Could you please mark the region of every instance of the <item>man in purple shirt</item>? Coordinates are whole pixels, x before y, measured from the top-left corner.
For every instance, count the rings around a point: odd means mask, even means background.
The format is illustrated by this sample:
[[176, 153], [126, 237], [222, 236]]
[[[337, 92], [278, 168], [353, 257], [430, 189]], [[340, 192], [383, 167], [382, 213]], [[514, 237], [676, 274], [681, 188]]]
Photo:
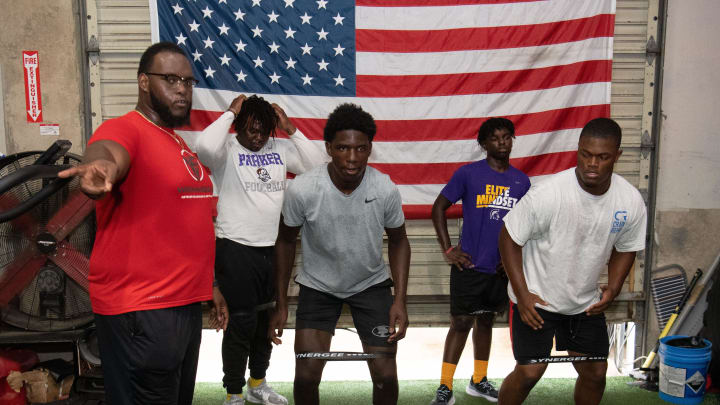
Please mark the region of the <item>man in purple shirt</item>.
[[[455, 403], [452, 389], [454, 373], [469, 333], [473, 328], [474, 372], [466, 391], [470, 395], [497, 402], [498, 392], [487, 379], [487, 371], [492, 335], [492, 329], [495, 313], [508, 303], [507, 279], [502, 268], [498, 247], [498, 236], [503, 224], [503, 219], [530, 187], [529, 179], [524, 173], [510, 165], [509, 158], [514, 137], [514, 124], [506, 118], [492, 118], [485, 121], [479, 129], [477, 140], [479, 144], [487, 153], [488, 158], [459, 167], [437, 198], [432, 208], [432, 219], [439, 243], [446, 259], [451, 265], [451, 324], [445, 343], [440, 385], [430, 405], [451, 405]], [[447, 227], [446, 211], [454, 203], [462, 199], [463, 224], [460, 242], [452, 247]]]

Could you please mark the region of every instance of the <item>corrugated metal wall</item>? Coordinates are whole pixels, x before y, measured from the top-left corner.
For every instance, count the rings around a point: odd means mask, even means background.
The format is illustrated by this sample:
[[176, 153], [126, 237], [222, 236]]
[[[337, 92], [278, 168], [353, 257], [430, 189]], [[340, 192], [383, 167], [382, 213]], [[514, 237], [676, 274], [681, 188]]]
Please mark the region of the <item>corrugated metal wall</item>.
[[[649, 157], [641, 154], [641, 133], [650, 128], [645, 113], [652, 110], [652, 98], [648, 96], [653, 67], [646, 61], [646, 45], [649, 32], [648, 27], [657, 8], [657, 0], [617, 0], [612, 77], [611, 114], [623, 128], [623, 154], [615, 169], [646, 195]], [[91, 99], [96, 126], [103, 120], [121, 115], [134, 108], [137, 98], [136, 70], [140, 55], [151, 43], [148, 0], [88, 0], [89, 39], [91, 43], [94, 36], [99, 46], [99, 62], [90, 64], [91, 79], [96, 78], [99, 83], [93, 82]], [[409, 295], [409, 309], [413, 326], [439, 326], [448, 324], [449, 304], [449, 267], [444, 263], [430, 220], [414, 220], [407, 223], [412, 249]], [[624, 292], [606, 314], [610, 321], [633, 320], [642, 315], [635, 310], [634, 302], [644, 299], [642, 292], [642, 257], [639, 257], [636, 267], [628, 278]], [[459, 220], [450, 220], [449, 226], [452, 237], [456, 242], [460, 225]], [[349, 316], [344, 316], [340, 323], [351, 324]]]

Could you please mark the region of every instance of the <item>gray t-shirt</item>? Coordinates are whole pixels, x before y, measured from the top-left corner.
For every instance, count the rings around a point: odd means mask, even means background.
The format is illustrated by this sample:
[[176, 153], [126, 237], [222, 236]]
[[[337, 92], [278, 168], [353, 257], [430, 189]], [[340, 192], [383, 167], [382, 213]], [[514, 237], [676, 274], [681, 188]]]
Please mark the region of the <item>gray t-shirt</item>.
[[286, 191], [282, 211], [285, 225], [293, 227], [302, 226], [302, 244], [303, 264], [295, 280], [299, 284], [343, 298], [351, 296], [387, 279], [389, 274], [382, 255], [384, 229], [401, 227], [404, 223], [401, 198], [398, 189], [388, 176], [368, 166], [361, 184], [349, 196], [343, 193], [331, 182], [326, 164], [322, 164], [292, 180]]

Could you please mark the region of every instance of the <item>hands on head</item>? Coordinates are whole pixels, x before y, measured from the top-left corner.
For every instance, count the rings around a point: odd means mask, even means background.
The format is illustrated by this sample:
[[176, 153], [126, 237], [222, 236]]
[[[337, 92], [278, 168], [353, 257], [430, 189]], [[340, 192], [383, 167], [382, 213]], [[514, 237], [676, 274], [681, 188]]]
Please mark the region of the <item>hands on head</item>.
[[247, 96], [240, 94], [234, 99], [233, 100], [227, 110], [233, 112], [236, 117], [239, 115], [242, 105], [242, 104], [247, 98]]
[[272, 106], [276, 113], [278, 117], [278, 121], [277, 128], [278, 128], [284, 131], [289, 135], [292, 135], [296, 130], [296, 128], [291, 121], [287, 116], [284, 110], [277, 104], [273, 102]]
[[[272, 106], [278, 118], [277, 128], [282, 130], [288, 134], [288, 135], [292, 135], [296, 130], [296, 128], [288, 117], [284, 110], [276, 103], [272, 103]], [[240, 112], [243, 103], [247, 98], [247, 96], [243, 94], [240, 94], [233, 100], [227, 110], [234, 113], [236, 118]]]

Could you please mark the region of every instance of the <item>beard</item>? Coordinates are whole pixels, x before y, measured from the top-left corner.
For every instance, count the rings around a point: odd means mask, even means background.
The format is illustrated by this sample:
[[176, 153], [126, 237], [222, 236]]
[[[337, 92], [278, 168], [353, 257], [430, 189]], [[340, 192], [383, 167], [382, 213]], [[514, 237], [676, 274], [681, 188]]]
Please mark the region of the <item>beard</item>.
[[190, 112], [192, 103], [190, 102], [188, 109], [185, 115], [179, 117], [173, 115], [168, 105], [162, 102], [150, 91], [150, 96], [151, 106], [165, 124], [170, 128], [176, 128], [181, 126], [190, 125]]

